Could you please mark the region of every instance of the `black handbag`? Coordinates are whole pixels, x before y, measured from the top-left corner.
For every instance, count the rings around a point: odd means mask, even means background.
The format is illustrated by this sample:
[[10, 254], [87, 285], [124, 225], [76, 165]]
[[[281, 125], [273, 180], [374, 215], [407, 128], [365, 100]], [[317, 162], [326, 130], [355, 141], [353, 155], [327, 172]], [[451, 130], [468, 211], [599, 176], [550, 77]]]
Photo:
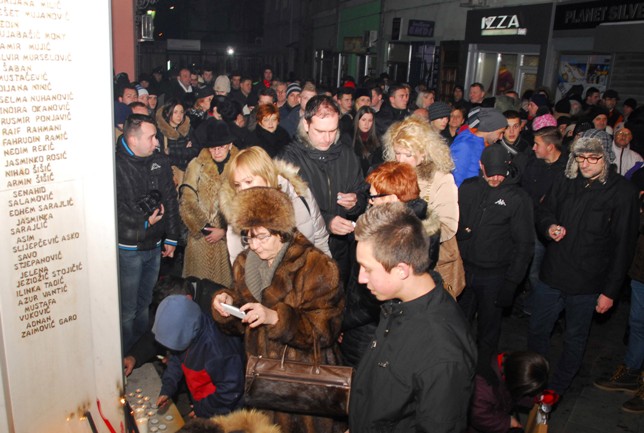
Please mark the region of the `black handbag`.
[[324, 365], [319, 364], [320, 355], [317, 340], [314, 344], [314, 363], [286, 360], [286, 353], [289, 346], [285, 346], [281, 359], [272, 359], [259, 356], [250, 356], [247, 362], [245, 390], [245, 404], [251, 407], [276, 411], [330, 417], [342, 417], [348, 415], [350, 390], [353, 374], [353, 368], [344, 366]]

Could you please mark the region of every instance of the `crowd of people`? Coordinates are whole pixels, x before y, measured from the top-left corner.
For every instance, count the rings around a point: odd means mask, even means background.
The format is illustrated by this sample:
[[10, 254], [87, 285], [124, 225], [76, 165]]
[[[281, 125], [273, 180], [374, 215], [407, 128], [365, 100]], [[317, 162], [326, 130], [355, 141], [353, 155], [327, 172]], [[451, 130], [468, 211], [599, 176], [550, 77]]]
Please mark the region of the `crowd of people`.
[[[594, 385], [606, 391], [636, 391], [623, 410], [644, 414], [644, 383], [640, 374], [644, 357], [644, 220], [641, 213], [644, 190], [644, 110], [630, 97], [618, 109], [619, 95], [615, 90], [575, 89], [554, 102], [546, 88], [519, 93], [512, 90], [488, 97], [482, 83], [471, 84], [468, 96], [460, 85], [443, 102], [433, 89], [390, 81], [385, 73], [379, 79], [345, 77], [340, 87], [332, 90], [308, 80], [280, 81], [267, 66], [258, 80], [237, 72], [215, 77], [211, 67], [196, 71], [182, 67], [169, 77], [159, 68], [133, 82], [121, 73], [115, 79], [116, 172], [122, 331], [126, 374], [162, 350], [169, 355], [158, 405], [164, 404], [186, 384], [197, 418], [211, 418], [244, 408], [244, 360], [250, 355], [354, 367], [348, 419], [295, 412], [271, 411], [267, 419], [286, 432], [443, 431], [506, 432], [523, 427], [514, 410], [517, 405], [530, 405], [545, 388], [564, 396], [580, 368], [594, 314], [606, 314], [627, 287], [631, 293], [630, 336], [625, 360], [609, 378], [598, 378]], [[503, 313], [519, 299], [530, 323], [526, 351], [498, 354]], [[564, 324], [564, 351], [548, 364], [551, 332], [559, 320]], [[180, 269], [180, 275], [159, 277], [162, 257]], [[190, 431], [208, 431], [204, 419], [195, 424]], [[243, 313], [231, 314], [230, 305]]]

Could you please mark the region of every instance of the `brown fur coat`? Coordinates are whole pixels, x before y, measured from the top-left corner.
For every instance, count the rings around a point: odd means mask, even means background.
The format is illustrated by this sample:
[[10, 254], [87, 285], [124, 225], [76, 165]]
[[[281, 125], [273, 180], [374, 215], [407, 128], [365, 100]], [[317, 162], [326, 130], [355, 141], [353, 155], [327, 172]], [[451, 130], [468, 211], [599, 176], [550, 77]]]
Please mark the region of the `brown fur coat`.
[[[336, 342], [340, 332], [341, 318], [344, 305], [343, 293], [340, 287], [338, 269], [334, 261], [317, 249], [297, 230], [295, 236], [284, 257], [276, 270], [271, 283], [262, 293], [262, 304], [278, 313], [279, 321], [275, 326], [263, 326], [253, 329], [243, 325], [240, 320], [232, 316], [225, 318], [213, 310], [213, 316], [223, 329], [236, 334], [244, 334], [246, 352], [250, 355], [260, 355], [272, 358], [280, 358], [285, 346], [288, 345], [287, 358], [293, 360], [313, 362], [313, 342], [316, 338], [320, 346], [321, 362], [327, 364], [339, 364]], [[328, 433], [339, 427], [332, 419], [275, 412], [274, 421], [286, 432]], [[225, 291], [231, 295], [235, 306], [242, 306], [247, 303], [256, 301], [245, 282], [246, 250], [238, 256], [233, 268], [234, 288]]]
[[[219, 193], [222, 185], [227, 176], [226, 170], [220, 175], [208, 149], [202, 149], [199, 155], [189, 163], [180, 190], [180, 214], [189, 232], [184, 261], [183, 277], [191, 276], [212, 281], [228, 287], [232, 286], [232, 277], [225, 236], [219, 241], [214, 244], [209, 244], [201, 232], [202, 228], [208, 223], [213, 227], [226, 229], [226, 223], [219, 206]], [[230, 153], [232, 158], [238, 150], [233, 146]]]

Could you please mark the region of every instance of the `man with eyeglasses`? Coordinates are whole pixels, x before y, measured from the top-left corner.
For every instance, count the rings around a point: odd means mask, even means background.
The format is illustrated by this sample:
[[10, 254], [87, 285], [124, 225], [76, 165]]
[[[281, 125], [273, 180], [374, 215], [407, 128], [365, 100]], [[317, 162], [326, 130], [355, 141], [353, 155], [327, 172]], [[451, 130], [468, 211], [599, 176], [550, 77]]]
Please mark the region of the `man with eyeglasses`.
[[615, 134], [612, 146], [613, 146], [613, 151], [616, 156], [615, 164], [616, 164], [618, 173], [624, 175], [639, 162], [644, 161], [641, 155], [630, 148], [630, 144], [633, 136], [629, 128], [621, 126]]
[[633, 256], [638, 231], [639, 203], [636, 190], [629, 182], [609, 167], [615, 156], [610, 150], [610, 140], [602, 140], [597, 134], [578, 138], [572, 146], [564, 176], [557, 179], [537, 210], [536, 227], [548, 240], [546, 252], [541, 268], [539, 283], [534, 288], [528, 338], [528, 349], [547, 356], [551, 331], [561, 312], [565, 311], [566, 326], [563, 352], [548, 385], [561, 395], [568, 389], [581, 365], [594, 312], [601, 314], [608, 312], [618, 297]]

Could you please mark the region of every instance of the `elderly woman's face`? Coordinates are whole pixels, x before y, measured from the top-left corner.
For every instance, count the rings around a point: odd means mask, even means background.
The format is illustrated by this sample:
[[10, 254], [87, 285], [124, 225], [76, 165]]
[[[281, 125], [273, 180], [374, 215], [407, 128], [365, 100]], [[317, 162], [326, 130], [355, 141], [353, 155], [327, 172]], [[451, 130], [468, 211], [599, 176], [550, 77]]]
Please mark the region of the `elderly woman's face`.
[[236, 191], [241, 191], [253, 187], [267, 187], [268, 185], [267, 181], [263, 177], [254, 174], [244, 166], [238, 166], [233, 173], [233, 184]]
[[396, 160], [397, 161], [402, 163], [406, 163], [414, 167], [418, 166], [421, 162], [421, 160], [413, 151], [403, 147], [395, 145], [394, 148], [394, 152]]
[[248, 237], [248, 246], [253, 251], [263, 260], [268, 261], [270, 265], [283, 246], [279, 236], [272, 234], [265, 227], [256, 227], [249, 230]]
[[212, 157], [215, 162], [220, 162], [224, 161], [227, 157], [229, 153], [232, 146], [232, 143], [220, 146], [212, 147], [208, 149]]

